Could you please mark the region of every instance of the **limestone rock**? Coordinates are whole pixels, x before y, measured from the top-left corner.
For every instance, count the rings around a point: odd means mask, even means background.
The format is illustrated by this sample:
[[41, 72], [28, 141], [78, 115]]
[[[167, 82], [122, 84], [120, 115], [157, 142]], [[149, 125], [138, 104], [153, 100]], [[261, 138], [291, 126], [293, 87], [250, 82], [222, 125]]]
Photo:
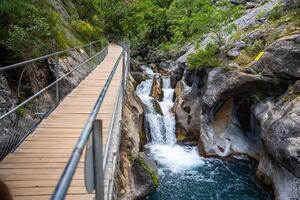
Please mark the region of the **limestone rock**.
[[177, 82], [181, 80], [183, 76], [185, 68], [186, 68], [185, 64], [179, 63], [177, 63], [175, 67], [172, 68], [170, 73], [171, 79], [171, 87], [174, 88], [175, 88], [175, 87], [177, 83]]
[[177, 96], [172, 110], [175, 114], [176, 122], [175, 128], [176, 128], [175, 134], [176, 133], [177, 142], [180, 144], [191, 145], [196, 145], [199, 138], [200, 127], [199, 112], [199, 95], [195, 89], [193, 91], [193, 87], [189, 87], [183, 80], [179, 82], [178, 81], [175, 92], [176, 90]]
[[139, 153], [139, 155], [131, 161], [131, 171], [133, 179], [132, 184], [132, 192], [133, 190], [132, 198], [133, 200], [137, 199], [141, 199], [145, 197], [154, 191], [158, 185], [158, 172], [155, 163], [150, 159], [143, 153]]
[[131, 149], [136, 152], [140, 152], [139, 151], [147, 141], [143, 131], [144, 121], [144, 111], [145, 109], [143, 104], [139, 98], [135, 93], [135, 86], [136, 84], [131, 75], [129, 75], [129, 79], [126, 92], [126, 96], [124, 105], [123, 110], [122, 123], [123, 131], [125, 132], [127, 137], [130, 138], [131, 142], [130, 141]]
[[[133, 179], [132, 168], [129, 160], [133, 157], [137, 156], [139, 152], [143, 150], [143, 146], [147, 143], [147, 137], [143, 127], [145, 122], [144, 117], [144, 112], [145, 108], [143, 104], [139, 98], [135, 93], [135, 87], [137, 84], [131, 75], [129, 74], [127, 87], [126, 91], [125, 100], [123, 107], [122, 120], [122, 135], [120, 147], [120, 171], [118, 179], [118, 184], [120, 188], [123, 192], [122, 197], [125, 199], [132, 199], [134, 191], [133, 190], [133, 186], [130, 179]], [[138, 187], [142, 187], [141, 185]]]
[[169, 61], [162, 62], [159, 64], [159, 68], [170, 69], [175, 67], [176, 66], [176, 62], [172, 60], [167, 60]]
[[264, 112], [257, 113], [261, 123], [261, 135], [263, 140], [264, 150], [261, 155], [262, 158], [259, 163], [258, 172], [273, 184], [275, 191], [276, 199], [297, 199], [300, 195], [299, 184], [300, 186], [300, 108], [300, 98], [298, 97], [291, 101], [270, 105]]
[[237, 5], [241, 5], [246, 3], [246, 0], [230, 0], [230, 3]]
[[299, 94], [300, 92], [300, 80], [297, 80], [294, 84], [293, 88], [293, 92], [296, 94]]
[[134, 79], [138, 84], [147, 79], [147, 75], [145, 73], [141, 72], [131, 72], [131, 74]]
[[[206, 155], [222, 155], [224, 156], [234, 152], [249, 151], [249, 149], [243, 149], [248, 140], [251, 141], [256, 140], [257, 137], [247, 137], [245, 133], [250, 128], [246, 126], [251, 122], [249, 120], [250, 116], [240, 116], [239, 113], [251, 113], [251, 106], [254, 102], [249, 101], [256, 96], [277, 96], [283, 93], [288, 88], [288, 82], [279, 79], [266, 77], [259, 75], [252, 75], [234, 71], [226, 71], [220, 68], [211, 70], [208, 74], [205, 89], [201, 97], [199, 109], [200, 117], [200, 133], [201, 141], [200, 145], [203, 146]], [[222, 111], [222, 105], [231, 98], [235, 98], [235, 109], [228, 110], [227, 113], [232, 110], [239, 110], [236, 112], [232, 112], [229, 114], [234, 114], [231, 123], [227, 123], [226, 129], [229, 133], [219, 137], [215, 137], [215, 133], [213, 129], [212, 123], [219, 111]], [[238, 123], [236, 119], [245, 119], [245, 122], [238, 121], [239, 123], [244, 124], [244, 128], [241, 129], [234, 125]], [[238, 143], [240, 145], [231, 146]], [[232, 134], [240, 133], [237, 135], [232, 135]], [[249, 148], [251, 145], [249, 142], [248, 144]], [[248, 104], [244, 103], [249, 100]]]
[[240, 52], [238, 48], [232, 48], [234, 49], [230, 49], [227, 53], [227, 56], [232, 57], [236, 57], [240, 55]]
[[163, 83], [162, 76], [159, 74], [155, 74], [153, 78], [153, 84], [152, 84], [150, 96], [159, 101], [161, 101], [163, 98], [163, 92], [162, 87], [163, 89]]
[[265, 53], [261, 59], [253, 64], [251, 68], [258, 72], [260, 72], [265, 75], [271, 76], [275, 76], [280, 78], [289, 79], [300, 79], [300, 34], [291, 36], [279, 39], [268, 47], [267, 48]]

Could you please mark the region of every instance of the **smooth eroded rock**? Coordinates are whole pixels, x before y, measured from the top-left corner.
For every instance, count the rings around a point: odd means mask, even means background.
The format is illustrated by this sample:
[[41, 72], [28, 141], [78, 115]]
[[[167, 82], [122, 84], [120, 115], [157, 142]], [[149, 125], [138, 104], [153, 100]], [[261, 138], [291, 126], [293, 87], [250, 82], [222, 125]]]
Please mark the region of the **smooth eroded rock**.
[[137, 157], [133, 158], [131, 162], [131, 171], [133, 179], [132, 183], [133, 193], [132, 198], [133, 200], [137, 199], [141, 199], [145, 197], [155, 191], [155, 190], [158, 185], [158, 172], [155, 163], [143, 153], [139, 153]]
[[163, 89], [162, 91], [163, 85], [163, 80], [161, 75], [159, 74], [155, 74], [153, 77], [153, 84], [152, 84], [150, 96], [159, 101], [161, 101], [163, 98]]
[[299, 186], [300, 188], [300, 98], [299, 97], [290, 101], [275, 103], [277, 104], [269, 104], [266, 109], [261, 112], [258, 112], [257, 115], [261, 122], [261, 136], [263, 141], [264, 149], [261, 153], [261, 157], [258, 169], [258, 174], [260, 174], [263, 180], [272, 184], [275, 191], [276, 199], [284, 200], [287, 199], [297, 199], [300, 195]]
[[300, 35], [293, 35], [291, 36], [285, 37], [278, 40], [266, 48], [266, 50], [262, 58], [251, 66], [251, 68], [258, 72], [262, 73], [264, 75], [273, 76], [286, 79], [300, 79]]
[[[220, 155], [225, 156], [235, 152], [245, 151], [243, 143], [251, 140], [245, 133], [248, 128], [246, 127], [242, 130], [236, 126], [227, 126], [228, 133], [234, 134], [238, 132], [243, 133], [232, 137], [231, 140], [229, 136], [216, 138], [212, 125], [213, 117], [220, 111], [220, 107], [230, 98], [236, 99], [235, 100], [234, 106], [242, 112], [250, 114], [251, 110], [250, 110], [252, 102], [250, 101], [247, 108], [241, 107], [245, 101], [253, 99], [259, 96], [277, 96], [283, 93], [288, 88], [288, 82], [280, 79], [267, 77], [259, 75], [252, 75], [236, 71], [227, 71], [220, 68], [216, 68], [208, 72], [205, 88], [201, 97], [199, 109], [200, 117], [200, 133], [201, 143], [207, 155]], [[231, 112], [235, 114], [231, 124], [234, 125], [236, 120], [234, 119], [238, 119], [239, 124], [244, 117], [239, 115], [240, 112]], [[233, 142], [233, 138], [238, 140], [240, 145], [236, 146], [233, 151], [232, 146], [236, 142]], [[250, 117], [246, 116], [246, 120], [242, 124], [250, 123]]]

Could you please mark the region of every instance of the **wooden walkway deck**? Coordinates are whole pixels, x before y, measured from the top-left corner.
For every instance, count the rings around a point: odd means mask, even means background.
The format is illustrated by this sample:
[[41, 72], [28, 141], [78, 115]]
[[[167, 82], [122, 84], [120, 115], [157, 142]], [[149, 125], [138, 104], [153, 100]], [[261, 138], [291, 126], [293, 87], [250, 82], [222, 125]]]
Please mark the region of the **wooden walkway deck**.
[[[0, 164], [0, 179], [4, 181], [10, 189], [15, 200], [45, 200], [50, 198], [68, 160], [76, 142], [91, 111], [105, 83], [122, 50], [120, 46], [110, 44], [108, 48], [108, 54], [101, 64], [95, 68], [93, 72], [83, 80], [77, 88], [73, 90], [49, 116], [41, 122], [38, 127], [22, 144], [17, 150], [6, 157]], [[117, 98], [117, 94], [122, 76], [122, 63], [121, 61], [111, 83], [97, 118], [103, 120], [103, 141], [106, 142], [109, 128], [111, 121], [114, 104]], [[84, 156], [82, 156], [79, 166], [75, 174], [74, 179], [68, 192], [66, 199], [75, 200], [93, 199], [94, 194], [87, 194], [84, 183]]]

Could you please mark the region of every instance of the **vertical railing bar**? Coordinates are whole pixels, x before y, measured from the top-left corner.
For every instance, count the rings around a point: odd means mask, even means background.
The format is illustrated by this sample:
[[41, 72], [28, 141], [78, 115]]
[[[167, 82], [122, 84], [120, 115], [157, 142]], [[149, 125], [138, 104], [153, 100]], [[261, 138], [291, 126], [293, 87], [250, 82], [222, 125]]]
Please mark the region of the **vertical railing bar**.
[[94, 178], [95, 184], [94, 182], [95, 190], [95, 200], [104, 200], [104, 181], [103, 162], [103, 158], [102, 131], [102, 120], [95, 119], [93, 123], [93, 158]]
[[[58, 72], [59, 64], [59, 59], [58, 55], [55, 55], [55, 62], [54, 60], [55, 64], [55, 70], [54, 68], [55, 72], [55, 79], [58, 80], [59, 78], [59, 70]], [[57, 81], [56, 84], [55, 89], [56, 87], [56, 104], [58, 104], [60, 100], [59, 85], [59, 81]]]

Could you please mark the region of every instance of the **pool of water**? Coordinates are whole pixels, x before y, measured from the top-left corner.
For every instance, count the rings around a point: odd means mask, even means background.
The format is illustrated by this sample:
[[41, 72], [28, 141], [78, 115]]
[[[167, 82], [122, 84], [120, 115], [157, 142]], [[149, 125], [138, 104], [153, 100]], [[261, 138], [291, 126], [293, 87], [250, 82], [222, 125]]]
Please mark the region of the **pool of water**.
[[[173, 147], [156, 147], [150, 146], [150, 154], [157, 163], [159, 171], [160, 184], [156, 191], [146, 198], [146, 200], [231, 200], [272, 200], [272, 192], [261, 184], [255, 180], [255, 173], [256, 163], [248, 158], [239, 156], [239, 157], [226, 159], [193, 157], [196, 152], [196, 148], [175, 146]], [[178, 152], [176, 154], [176, 149], [182, 153], [178, 156], [184, 159], [183, 162], [177, 160]], [[172, 155], [172, 149], [170, 148], [176, 148]], [[185, 156], [183, 152], [187, 152]]]
[[[158, 165], [160, 184], [156, 191], [145, 199], [148, 200], [207, 200], [211, 199], [216, 200], [267, 200], [272, 199], [272, 192], [265, 188], [255, 180], [255, 163], [246, 157], [240, 157], [228, 159], [206, 158], [199, 156], [196, 147], [184, 147], [176, 144], [175, 129], [176, 120], [174, 114], [171, 110], [174, 103], [173, 98], [174, 89], [171, 88], [171, 84], [170, 77], [163, 77], [163, 88], [164, 96], [162, 100], [158, 101], [150, 96], [153, 73], [151, 69], [147, 67], [146, 71], [148, 75], [149, 79], [141, 83], [137, 86], [136, 93], [145, 105], [145, 118], [149, 125], [146, 130], [151, 139], [150, 143], [145, 146], [149, 154]], [[156, 112], [157, 103], [161, 109], [163, 115]]]

